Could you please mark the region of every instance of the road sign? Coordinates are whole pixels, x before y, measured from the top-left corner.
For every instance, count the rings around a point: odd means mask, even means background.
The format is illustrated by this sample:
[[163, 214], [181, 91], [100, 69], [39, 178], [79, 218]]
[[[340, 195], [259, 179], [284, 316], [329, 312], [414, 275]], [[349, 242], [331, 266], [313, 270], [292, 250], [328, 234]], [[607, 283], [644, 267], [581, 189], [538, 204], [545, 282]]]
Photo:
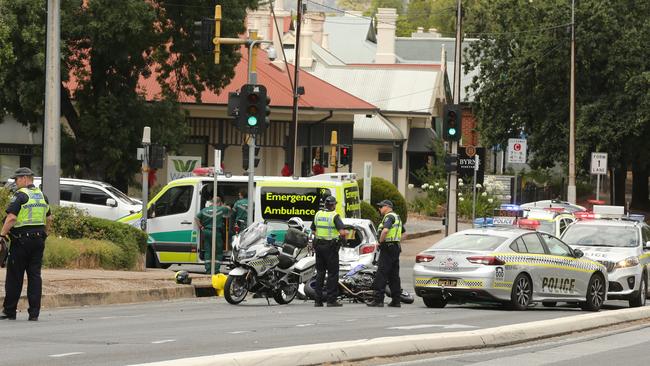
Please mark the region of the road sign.
[[527, 139], [518, 139], [512, 138], [508, 140], [507, 163], [514, 163], [525, 164], [527, 159], [526, 155], [527, 153]]
[[607, 165], [608, 153], [601, 153], [591, 152], [591, 174], [598, 175], [603, 175], [607, 174]]

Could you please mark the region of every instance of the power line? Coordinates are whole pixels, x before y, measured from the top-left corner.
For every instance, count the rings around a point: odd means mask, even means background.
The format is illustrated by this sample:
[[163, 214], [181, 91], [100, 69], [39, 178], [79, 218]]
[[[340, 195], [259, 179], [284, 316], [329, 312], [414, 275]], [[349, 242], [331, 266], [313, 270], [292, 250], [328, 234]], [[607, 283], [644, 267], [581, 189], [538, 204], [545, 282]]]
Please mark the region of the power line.
[[270, 3], [270, 8], [274, 22], [276, 31], [280, 44], [280, 46], [282, 53], [285, 65], [285, 69], [286, 69], [289, 80], [292, 90], [294, 90], [293, 81], [291, 75], [289, 71], [289, 67], [287, 59], [284, 48], [284, 45], [282, 39], [282, 34], [279, 29], [277, 18], [274, 11], [274, 5], [273, 0], [271, 0]]

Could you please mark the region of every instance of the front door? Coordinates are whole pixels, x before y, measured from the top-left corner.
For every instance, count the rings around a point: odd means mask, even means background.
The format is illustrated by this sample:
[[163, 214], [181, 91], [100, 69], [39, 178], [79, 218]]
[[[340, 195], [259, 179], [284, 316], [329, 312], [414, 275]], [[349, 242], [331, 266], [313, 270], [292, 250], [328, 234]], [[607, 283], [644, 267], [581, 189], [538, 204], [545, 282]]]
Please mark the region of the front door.
[[195, 226], [194, 218], [197, 211], [198, 198], [194, 183], [169, 187], [156, 201], [150, 210], [147, 228], [148, 233], [154, 241], [153, 247], [161, 263], [191, 263], [197, 261], [197, 230]]

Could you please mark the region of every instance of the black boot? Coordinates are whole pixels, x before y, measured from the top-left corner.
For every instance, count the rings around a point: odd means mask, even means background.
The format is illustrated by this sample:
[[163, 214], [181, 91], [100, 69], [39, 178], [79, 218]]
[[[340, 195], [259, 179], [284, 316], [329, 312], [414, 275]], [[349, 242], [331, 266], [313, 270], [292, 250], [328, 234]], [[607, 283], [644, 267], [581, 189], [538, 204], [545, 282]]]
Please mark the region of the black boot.
[[372, 307], [384, 307], [384, 305], [383, 301], [374, 300], [373, 302], [369, 303], [367, 303], [367, 306]]

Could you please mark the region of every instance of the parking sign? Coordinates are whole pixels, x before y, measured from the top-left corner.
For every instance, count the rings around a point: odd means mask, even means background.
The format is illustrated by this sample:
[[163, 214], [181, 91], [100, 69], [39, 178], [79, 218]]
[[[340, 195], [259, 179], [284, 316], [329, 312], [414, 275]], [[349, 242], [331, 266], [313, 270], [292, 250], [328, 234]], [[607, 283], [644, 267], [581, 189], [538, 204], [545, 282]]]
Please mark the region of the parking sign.
[[596, 175], [603, 175], [607, 174], [607, 165], [608, 153], [600, 153], [592, 152], [591, 157], [591, 174]]
[[520, 139], [512, 138], [508, 140], [507, 163], [515, 163], [524, 164], [526, 163], [527, 141], [526, 139]]

